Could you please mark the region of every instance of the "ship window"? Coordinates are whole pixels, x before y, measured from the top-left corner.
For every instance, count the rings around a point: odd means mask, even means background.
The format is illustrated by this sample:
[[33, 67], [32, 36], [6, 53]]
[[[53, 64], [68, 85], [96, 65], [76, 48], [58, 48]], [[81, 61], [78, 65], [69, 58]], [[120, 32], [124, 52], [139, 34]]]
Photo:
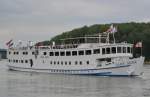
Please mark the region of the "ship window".
[[111, 58], [107, 58], [105, 59], [107, 62], [111, 62]]
[[77, 63], [79, 62], [75, 61], [75, 65], [79, 64]]
[[79, 65], [82, 65], [82, 61], [78, 62], [81, 64]]
[[117, 53], [121, 53], [121, 47], [117, 47]]
[[43, 55], [47, 55], [47, 52], [43, 52]]
[[16, 52], [17, 56], [19, 53], [20, 52]]
[[126, 47], [123, 47], [123, 53], [126, 53]]
[[89, 64], [89, 61], [85, 62], [88, 64]]
[[15, 60], [12, 61], [15, 63]]
[[116, 47], [112, 47], [112, 53], [116, 53]]
[[11, 54], [10, 50], [9, 53], [10, 54]]
[[54, 62], [54, 66], [56, 64], [55, 60]]
[[61, 65], [63, 65], [63, 61], [61, 61]]
[[23, 63], [23, 60], [21, 60], [21, 63]]
[[57, 63], [59, 66], [59, 61]]
[[86, 55], [91, 55], [91, 50], [86, 50]]
[[25, 63], [28, 63], [28, 60], [25, 60]]
[[75, 56], [77, 56], [77, 51], [72, 51], [72, 55]]
[[54, 56], [54, 52], [50, 52], [49, 54], [50, 56]]
[[65, 56], [65, 52], [60, 52], [61, 57], [62, 56]]
[[127, 47], [127, 53], [130, 53], [131, 52], [130, 49], [131, 51], [130, 47]]
[[34, 53], [36, 52], [32, 52], [32, 55], [36, 54]]
[[71, 54], [71, 52], [70, 51], [66, 51], [66, 56], [70, 56]]
[[55, 52], [55, 56], [59, 56], [59, 52]]
[[14, 52], [14, 56], [16, 53], [17, 52]]
[[67, 65], [67, 62], [65, 60], [65, 65]]
[[27, 55], [29, 53], [27, 52], [23, 52], [23, 55]]
[[79, 56], [80, 55], [84, 55], [84, 51], [82, 50], [83, 51], [78, 51]]
[[71, 61], [69, 61], [69, 65], [71, 65]]
[[18, 63], [18, 60], [16, 60], [16, 63]]
[[106, 48], [106, 54], [110, 54], [110, 48]]
[[50, 61], [50, 64], [52, 64], [52, 61]]
[[95, 54], [99, 54], [100, 53], [100, 49], [94, 49], [93, 52]]
[[8, 61], [11, 62], [10, 58]]
[[102, 48], [102, 54], [105, 54], [105, 48]]

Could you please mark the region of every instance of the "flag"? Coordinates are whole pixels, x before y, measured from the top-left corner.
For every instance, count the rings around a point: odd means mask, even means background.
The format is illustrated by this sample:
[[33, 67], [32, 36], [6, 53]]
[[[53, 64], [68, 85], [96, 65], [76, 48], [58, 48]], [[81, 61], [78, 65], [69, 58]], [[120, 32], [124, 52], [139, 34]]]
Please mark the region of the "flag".
[[114, 33], [117, 32], [117, 28], [113, 26], [113, 23], [108, 30], [106, 32], [110, 33]]
[[113, 28], [113, 23], [108, 30], [105, 32], [111, 33], [112, 32], [114, 27]]
[[116, 33], [117, 32], [117, 28], [115, 27], [113, 27], [112, 31], [109, 33]]
[[135, 45], [136, 48], [142, 48], [142, 42], [137, 42]]
[[12, 41], [14, 41], [12, 39], [6, 43], [7, 47], [10, 43], [11, 44]]
[[7, 47], [11, 48], [12, 47], [14, 43], [12, 43]]
[[14, 44], [12, 39], [5, 44], [10, 48], [14, 45], [12, 44]]

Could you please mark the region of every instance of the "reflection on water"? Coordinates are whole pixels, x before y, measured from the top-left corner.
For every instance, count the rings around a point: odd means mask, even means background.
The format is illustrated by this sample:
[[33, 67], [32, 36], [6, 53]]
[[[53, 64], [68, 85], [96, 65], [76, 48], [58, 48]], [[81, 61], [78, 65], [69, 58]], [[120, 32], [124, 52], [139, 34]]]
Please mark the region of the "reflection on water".
[[136, 77], [132, 78], [128, 77], [109, 77], [89, 76], [85, 76], [65, 75], [55, 74], [35, 73], [22, 72], [14, 71], [8, 71], [4, 65], [5, 64], [0, 63], [0, 97], [149, 97], [150, 95], [150, 70], [150, 66], [145, 66], [145, 72], [143, 76], [141, 77]]

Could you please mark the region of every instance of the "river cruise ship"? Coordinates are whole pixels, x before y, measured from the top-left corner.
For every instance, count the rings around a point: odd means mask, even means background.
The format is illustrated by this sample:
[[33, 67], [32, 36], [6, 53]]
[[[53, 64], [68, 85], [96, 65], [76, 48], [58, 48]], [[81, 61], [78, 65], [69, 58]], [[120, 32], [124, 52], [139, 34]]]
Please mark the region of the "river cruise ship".
[[[105, 32], [97, 35], [81, 37], [74, 38], [62, 39], [62, 44], [56, 45], [53, 41], [52, 45], [46, 46], [42, 46], [36, 45], [23, 47], [19, 46], [9, 48], [7, 52], [7, 56], [8, 60], [7, 65], [10, 70], [26, 71], [31, 72], [40, 72], [56, 74], [80, 75], [87, 75], [108, 76], [135, 76], [140, 75], [144, 72], [142, 71], [144, 61], [144, 57], [140, 56], [135, 58], [133, 56], [133, 44], [131, 44], [126, 42], [116, 43], [114, 38], [114, 41], [110, 41], [110, 35], [114, 36], [114, 33]], [[75, 41], [70, 43], [64, 41], [71, 41], [69, 40]]]

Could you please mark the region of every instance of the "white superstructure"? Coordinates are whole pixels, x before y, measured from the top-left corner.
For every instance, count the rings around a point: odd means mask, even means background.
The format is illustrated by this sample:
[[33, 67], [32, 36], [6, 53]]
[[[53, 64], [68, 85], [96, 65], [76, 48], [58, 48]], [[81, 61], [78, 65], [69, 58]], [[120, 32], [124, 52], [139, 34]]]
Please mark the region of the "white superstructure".
[[[84, 39], [84, 43], [75, 43], [67, 44], [55, 45], [55, 43], [52, 44], [54, 45], [48, 46], [36, 46], [20, 47], [12, 48], [8, 49], [7, 55], [8, 59], [8, 63], [7, 66], [12, 70], [42, 72], [50, 73], [67, 74], [89, 75], [110, 76], [118, 76], [141, 75], [143, 71], [142, 71], [144, 59], [144, 57], [133, 58], [132, 49], [133, 45], [125, 42], [119, 43], [112, 42], [111, 44], [109, 41], [109, 34], [108, 33], [100, 34], [97, 36], [90, 36], [74, 38], [68, 38], [72, 40], [77, 40]], [[95, 42], [90, 42], [93, 38]], [[64, 41], [69, 40], [65, 39]]]

